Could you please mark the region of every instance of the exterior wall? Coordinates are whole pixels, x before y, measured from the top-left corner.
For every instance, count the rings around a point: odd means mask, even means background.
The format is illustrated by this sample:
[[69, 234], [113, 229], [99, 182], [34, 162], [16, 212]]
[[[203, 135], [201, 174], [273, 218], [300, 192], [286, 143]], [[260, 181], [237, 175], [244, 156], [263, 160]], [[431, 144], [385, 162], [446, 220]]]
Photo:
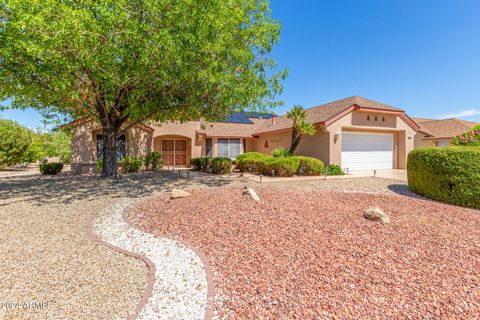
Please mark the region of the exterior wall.
[[329, 154], [330, 146], [330, 132], [326, 131], [323, 126], [317, 126], [316, 129], [317, 131], [315, 135], [311, 136], [306, 136], [302, 137], [302, 139], [295, 152], [297, 155], [301, 155], [306, 156], [317, 158], [326, 164], [329, 164], [330, 158]]
[[[327, 164], [341, 164], [342, 131], [358, 131], [375, 133], [390, 133], [394, 134], [394, 168], [405, 169], [408, 154], [414, 147], [414, 136], [416, 132], [414, 129], [399, 117], [395, 115], [378, 113], [372, 113], [357, 111], [353, 111], [330, 125], [326, 128], [329, 133], [329, 159], [324, 161]], [[337, 140], [335, 137], [336, 133], [340, 133]], [[377, 121], [374, 120], [376, 115]]]
[[[96, 171], [96, 135], [102, 132], [100, 125], [94, 121], [88, 121], [75, 126], [73, 129], [71, 145], [71, 164], [72, 172], [77, 173], [92, 173]], [[127, 155], [134, 156], [142, 156], [152, 149], [152, 134], [137, 127], [133, 127], [126, 132], [126, 147]]]
[[[183, 137], [187, 139], [187, 150], [189, 147], [191, 150], [190, 157], [200, 157], [205, 155], [205, 140], [197, 137], [196, 131], [201, 129], [201, 123], [198, 121], [191, 121], [183, 123], [178, 122], [164, 123], [160, 125], [154, 124], [148, 124], [155, 129], [153, 133], [154, 140], [158, 143], [160, 140], [156, 137], [165, 136], [170, 136]], [[160, 151], [159, 143], [154, 145], [154, 151]], [[191, 144], [188, 144], [189, 140]]]
[[291, 131], [284, 131], [276, 133], [264, 134], [261, 135], [253, 141], [253, 150], [251, 151], [260, 152], [266, 154], [270, 154], [274, 149], [281, 148], [289, 149], [291, 142]]
[[415, 148], [426, 147], [435, 147], [436, 145], [435, 141], [431, 140], [422, 140], [427, 136], [423, 133], [419, 132], [415, 135], [414, 140], [414, 146]]

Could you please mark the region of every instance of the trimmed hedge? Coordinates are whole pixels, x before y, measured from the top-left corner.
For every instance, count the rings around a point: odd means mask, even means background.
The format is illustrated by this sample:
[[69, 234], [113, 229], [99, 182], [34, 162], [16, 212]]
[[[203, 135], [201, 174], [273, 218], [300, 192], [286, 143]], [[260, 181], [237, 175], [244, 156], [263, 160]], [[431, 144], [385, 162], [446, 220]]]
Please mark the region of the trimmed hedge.
[[62, 171], [63, 167], [63, 163], [57, 162], [52, 162], [48, 163], [42, 163], [39, 168], [40, 172], [44, 175], [55, 175]]
[[238, 156], [237, 155], [236, 161], [237, 167], [241, 172], [245, 172], [256, 173], [261, 171], [262, 165], [265, 159], [271, 157], [262, 153], [254, 152], [248, 152], [250, 153], [245, 153]]
[[445, 201], [454, 204], [470, 207], [480, 208], [480, 147], [447, 147], [425, 148], [415, 149], [409, 153], [407, 166], [408, 184], [411, 191], [433, 199]]
[[325, 171], [327, 175], [344, 175], [344, 173], [342, 169], [339, 165], [333, 164], [331, 164], [325, 167]]
[[274, 175], [282, 177], [290, 177], [294, 175], [297, 171], [300, 164], [300, 160], [296, 157], [268, 157], [265, 159], [260, 161], [259, 165], [261, 168], [261, 173], [268, 175], [272, 175], [274, 169]]
[[215, 157], [208, 159], [207, 163], [208, 171], [212, 173], [219, 174], [221, 174], [230, 173], [232, 168], [232, 161], [230, 158], [222, 157]]
[[296, 156], [296, 157], [299, 161], [299, 166], [297, 172], [298, 175], [307, 176], [312, 176], [321, 175], [323, 171], [324, 165], [324, 164], [321, 160], [311, 157], [300, 156]]

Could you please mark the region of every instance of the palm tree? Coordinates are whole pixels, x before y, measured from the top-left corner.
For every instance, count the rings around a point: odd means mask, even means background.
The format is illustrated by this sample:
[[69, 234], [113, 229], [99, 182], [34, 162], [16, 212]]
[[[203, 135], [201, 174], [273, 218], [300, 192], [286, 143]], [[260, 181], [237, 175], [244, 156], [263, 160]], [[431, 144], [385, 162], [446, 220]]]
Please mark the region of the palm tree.
[[316, 132], [315, 126], [311, 123], [306, 120], [306, 116], [307, 116], [306, 112], [302, 106], [296, 105], [290, 110], [286, 113], [286, 117], [293, 121], [292, 128], [292, 138], [290, 147], [289, 152], [293, 155], [296, 148], [300, 142], [302, 137], [305, 135], [314, 135]]

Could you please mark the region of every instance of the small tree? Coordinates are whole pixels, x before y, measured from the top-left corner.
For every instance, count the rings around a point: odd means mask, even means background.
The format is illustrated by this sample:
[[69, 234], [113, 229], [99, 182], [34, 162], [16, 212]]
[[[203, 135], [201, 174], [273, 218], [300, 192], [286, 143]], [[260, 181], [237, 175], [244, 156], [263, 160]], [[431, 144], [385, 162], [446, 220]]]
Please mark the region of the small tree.
[[32, 135], [31, 131], [15, 122], [10, 120], [4, 120], [0, 119], [0, 167], [5, 166], [13, 166], [23, 161], [26, 152], [32, 142]]
[[149, 0], [91, 0], [73, 1], [51, 0], [3, 0], [0, 5], [0, 101], [13, 98], [12, 107], [29, 108], [70, 115], [74, 119], [87, 117], [96, 121], [103, 130], [102, 177], [116, 176], [117, 170], [116, 148], [119, 137], [136, 124], [150, 121], [165, 122], [174, 120], [183, 121], [205, 119], [209, 121], [223, 119], [233, 111], [248, 108], [264, 110], [278, 105], [275, 97], [281, 90], [281, 82], [287, 72], [271, 72], [277, 65], [268, 55], [279, 39], [280, 24], [272, 18], [268, 0], [215, 0], [193, 1]]
[[293, 121], [292, 126], [292, 134], [291, 145], [289, 151], [289, 153], [293, 155], [303, 136], [306, 135], [314, 135], [316, 132], [315, 126], [311, 123], [306, 120], [306, 112], [302, 106], [296, 105], [290, 110], [286, 113], [286, 117]]
[[452, 142], [453, 145], [468, 146], [480, 146], [480, 125], [476, 125], [469, 131], [465, 133], [454, 138]]

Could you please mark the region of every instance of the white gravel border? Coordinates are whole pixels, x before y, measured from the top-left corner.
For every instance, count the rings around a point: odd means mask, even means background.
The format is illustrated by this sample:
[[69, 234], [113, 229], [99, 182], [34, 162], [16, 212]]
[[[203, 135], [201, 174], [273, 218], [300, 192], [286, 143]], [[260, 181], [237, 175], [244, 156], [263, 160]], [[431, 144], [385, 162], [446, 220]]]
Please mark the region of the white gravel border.
[[133, 202], [125, 198], [110, 208], [108, 213], [95, 221], [93, 230], [103, 240], [115, 246], [131, 252], [146, 256], [156, 265], [155, 282], [152, 295], [140, 314], [138, 318], [143, 320], [156, 319], [204, 319], [207, 305], [207, 281], [205, 267], [200, 258], [195, 252], [186, 246], [174, 240], [155, 236], [141, 231], [128, 225], [123, 218], [123, 211]]

